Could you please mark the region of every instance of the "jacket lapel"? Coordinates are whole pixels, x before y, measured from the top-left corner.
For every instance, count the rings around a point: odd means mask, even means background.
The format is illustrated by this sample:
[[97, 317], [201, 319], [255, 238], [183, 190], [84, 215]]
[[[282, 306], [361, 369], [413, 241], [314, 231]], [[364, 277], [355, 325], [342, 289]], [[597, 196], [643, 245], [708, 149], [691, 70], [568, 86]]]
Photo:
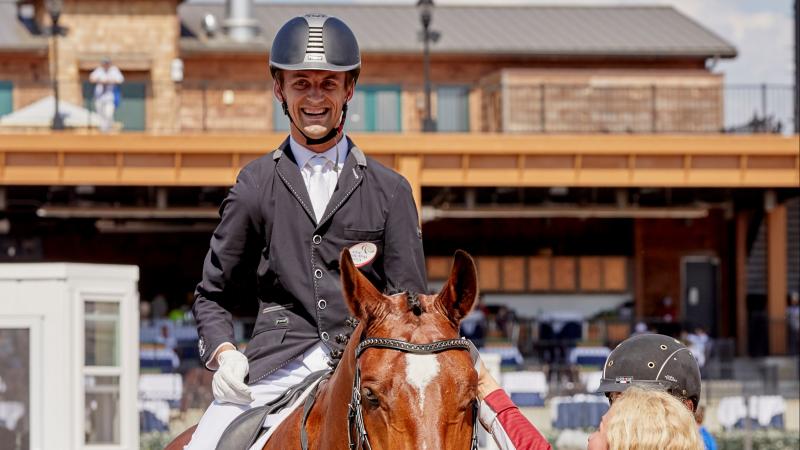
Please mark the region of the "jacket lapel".
[[367, 165], [364, 153], [348, 138], [349, 152], [341, 173], [335, 190], [317, 227], [324, 225], [345, 202], [364, 179], [364, 171]]
[[317, 223], [313, 210], [311, 201], [301, 174], [290, 148], [288, 137], [273, 154], [273, 159], [277, 161], [276, 166], [276, 170], [280, 178], [301, 206], [313, 223]]

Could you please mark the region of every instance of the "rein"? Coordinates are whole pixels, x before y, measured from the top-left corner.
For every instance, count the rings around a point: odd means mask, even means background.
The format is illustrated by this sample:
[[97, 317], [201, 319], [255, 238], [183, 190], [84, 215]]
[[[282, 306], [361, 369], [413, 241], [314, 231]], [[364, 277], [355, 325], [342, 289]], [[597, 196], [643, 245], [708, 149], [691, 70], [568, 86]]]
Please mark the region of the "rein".
[[[468, 340], [463, 338], [459, 339], [451, 339], [438, 341], [427, 344], [416, 344], [405, 341], [387, 338], [366, 338], [356, 347], [355, 354], [356, 360], [351, 402], [349, 406], [348, 422], [348, 438], [350, 450], [365, 449], [371, 450], [363, 418], [361, 402], [361, 377], [358, 359], [367, 348], [381, 348], [416, 354], [433, 354], [449, 350], [465, 350], [473, 354], [473, 344]], [[478, 450], [478, 401], [473, 401], [473, 416], [474, 420], [471, 444], [471, 450]], [[353, 435], [355, 431], [355, 442]]]

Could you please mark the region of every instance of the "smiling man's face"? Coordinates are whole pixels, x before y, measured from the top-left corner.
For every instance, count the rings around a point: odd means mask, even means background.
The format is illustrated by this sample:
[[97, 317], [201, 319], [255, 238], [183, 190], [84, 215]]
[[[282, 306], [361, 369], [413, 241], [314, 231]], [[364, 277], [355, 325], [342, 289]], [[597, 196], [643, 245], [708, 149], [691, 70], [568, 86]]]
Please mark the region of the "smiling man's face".
[[[274, 92], [279, 101], [286, 101], [291, 116], [294, 123], [291, 130], [292, 136], [299, 142], [305, 144], [305, 139], [295, 127], [299, 128], [308, 137], [318, 139], [323, 137], [332, 129], [339, 125], [343, 105], [349, 101], [353, 94], [354, 84], [345, 72], [340, 72], [313, 70], [303, 71], [283, 71], [274, 85]], [[338, 138], [318, 146], [307, 146], [313, 151], [323, 151], [333, 146]]]

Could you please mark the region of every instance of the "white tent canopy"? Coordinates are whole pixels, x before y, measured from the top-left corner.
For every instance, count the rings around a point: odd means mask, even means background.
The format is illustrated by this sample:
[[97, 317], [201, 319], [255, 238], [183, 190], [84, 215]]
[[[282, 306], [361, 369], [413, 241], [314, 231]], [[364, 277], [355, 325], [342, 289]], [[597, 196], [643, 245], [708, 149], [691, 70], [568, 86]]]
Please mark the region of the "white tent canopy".
[[[24, 127], [29, 128], [50, 127], [53, 119], [55, 102], [53, 96], [47, 96], [23, 108], [1, 117], [0, 118], [0, 127]], [[72, 128], [78, 128], [97, 127], [100, 123], [101, 119], [99, 115], [80, 106], [61, 100], [60, 99], [59, 104], [59, 112], [63, 119], [65, 127]]]

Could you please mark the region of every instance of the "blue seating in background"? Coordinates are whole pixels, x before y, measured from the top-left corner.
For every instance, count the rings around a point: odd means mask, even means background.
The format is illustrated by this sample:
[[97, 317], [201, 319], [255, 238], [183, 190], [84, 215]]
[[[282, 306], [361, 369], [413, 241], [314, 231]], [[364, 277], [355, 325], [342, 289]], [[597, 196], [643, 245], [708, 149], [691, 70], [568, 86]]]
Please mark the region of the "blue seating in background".
[[580, 394], [568, 397], [556, 397], [551, 400], [551, 416], [553, 419], [553, 427], [558, 429], [595, 428], [599, 426], [602, 416], [608, 411], [609, 407], [607, 400], [602, 396]]
[[544, 398], [542, 394], [537, 392], [512, 392], [510, 395], [511, 400], [519, 407], [539, 407], [544, 406]]

